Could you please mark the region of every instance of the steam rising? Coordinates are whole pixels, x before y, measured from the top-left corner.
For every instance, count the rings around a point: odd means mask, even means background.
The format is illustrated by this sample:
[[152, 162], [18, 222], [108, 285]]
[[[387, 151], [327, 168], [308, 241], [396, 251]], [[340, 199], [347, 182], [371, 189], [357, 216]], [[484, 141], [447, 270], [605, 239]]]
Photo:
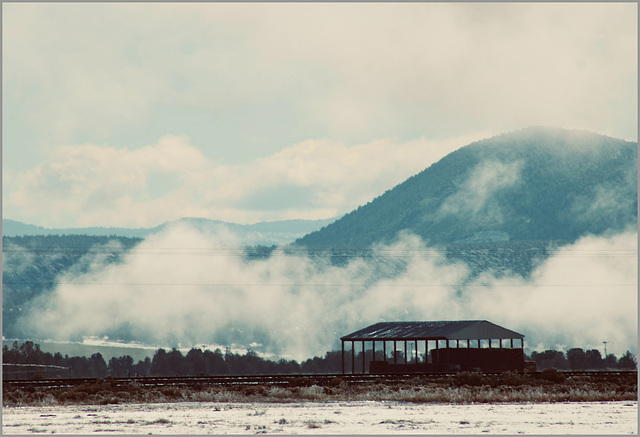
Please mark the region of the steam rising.
[[585, 237], [574, 244], [560, 249], [536, 269], [528, 280], [518, 276], [495, 278], [487, 273], [473, 279], [466, 265], [447, 261], [438, 251], [426, 246], [416, 235], [400, 235], [394, 244], [374, 247], [373, 257], [355, 257], [344, 266], [333, 266], [327, 258], [294, 250], [278, 249], [267, 258], [249, 261], [232, 234], [204, 234], [183, 225], [177, 225], [144, 241], [129, 252], [120, 264], [93, 263], [88, 273], [62, 276], [54, 292], [37, 300], [22, 320], [22, 329], [30, 330], [33, 338], [71, 339], [91, 335], [134, 340], [170, 347], [189, 347], [204, 344], [217, 344], [249, 347], [253, 343], [257, 350], [297, 359], [305, 359], [339, 347], [339, 337], [376, 321], [485, 319], [525, 334], [527, 346], [534, 349], [579, 347], [599, 349], [605, 340], [609, 351], [621, 355], [626, 349], [637, 352], [637, 259], [635, 230], [608, 237]]

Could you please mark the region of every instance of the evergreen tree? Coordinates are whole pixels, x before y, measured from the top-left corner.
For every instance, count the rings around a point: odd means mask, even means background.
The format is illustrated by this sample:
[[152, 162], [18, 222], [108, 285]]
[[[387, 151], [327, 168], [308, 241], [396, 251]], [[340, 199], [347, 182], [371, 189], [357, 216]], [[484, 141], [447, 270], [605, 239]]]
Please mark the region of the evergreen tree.
[[604, 361], [599, 350], [593, 349], [585, 352], [586, 365], [586, 369], [595, 370], [599, 370], [604, 368]]
[[617, 368], [627, 370], [633, 370], [637, 369], [637, 362], [636, 358], [631, 352], [627, 350], [625, 354], [618, 360]]
[[88, 361], [90, 376], [93, 376], [102, 378], [107, 376], [107, 366], [101, 354], [100, 353], [96, 353], [90, 356]]
[[205, 358], [204, 352], [200, 349], [196, 348], [192, 348], [187, 354], [185, 358], [187, 362], [187, 370], [189, 375], [204, 375], [206, 371]]
[[571, 370], [581, 370], [587, 368], [587, 360], [586, 355], [583, 349], [579, 348], [572, 348], [567, 353], [567, 358], [569, 362]]
[[222, 375], [230, 373], [228, 365], [225, 358], [220, 349], [216, 349], [216, 350], [212, 352], [208, 350], [204, 351], [205, 372], [209, 375]]

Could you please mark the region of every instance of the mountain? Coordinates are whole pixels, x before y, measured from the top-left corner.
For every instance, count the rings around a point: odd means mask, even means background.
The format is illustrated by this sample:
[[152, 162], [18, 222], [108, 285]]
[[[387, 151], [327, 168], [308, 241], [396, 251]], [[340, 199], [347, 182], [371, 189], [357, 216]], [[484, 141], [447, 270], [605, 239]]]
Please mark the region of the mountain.
[[75, 228], [47, 228], [31, 224], [27, 224], [17, 221], [3, 218], [2, 223], [2, 233], [4, 237], [47, 235], [82, 235], [105, 236], [115, 235], [132, 238], [141, 238], [151, 233], [150, 229], [117, 228], [113, 227], [97, 227]]
[[531, 127], [472, 143], [455, 151], [397, 186], [325, 227], [296, 240], [295, 246], [303, 246], [311, 250], [342, 248], [365, 250], [375, 243], [393, 241], [402, 230], [418, 235], [430, 245], [445, 247], [450, 254], [462, 247], [485, 250], [511, 248], [519, 252], [524, 247], [538, 255], [543, 255], [549, 243], [567, 244], [587, 234], [599, 235], [637, 225], [637, 144], [585, 131], [538, 127]]
[[239, 239], [242, 245], [278, 245], [288, 243], [333, 221], [333, 219], [321, 220], [290, 220], [270, 222], [262, 222], [248, 225], [244, 225], [200, 218], [182, 218], [151, 228], [126, 228], [104, 227], [69, 228], [48, 228], [22, 223], [18, 221], [7, 219], [2, 219], [2, 234], [6, 237], [45, 235], [81, 235], [104, 236], [115, 236], [133, 238], [142, 238], [159, 232], [171, 225], [179, 223], [187, 224], [203, 232], [215, 232], [225, 229], [232, 231]]
[[304, 235], [321, 228], [335, 219], [313, 220], [289, 220], [269, 222], [260, 222], [248, 225], [237, 224], [198, 218], [182, 218], [175, 221], [169, 222], [149, 230], [149, 233], [156, 233], [164, 229], [169, 226], [179, 223], [186, 224], [203, 232], [216, 232], [225, 229], [234, 233], [239, 240], [240, 244], [248, 246], [265, 245], [263, 246], [276, 245], [282, 245], [287, 244]]

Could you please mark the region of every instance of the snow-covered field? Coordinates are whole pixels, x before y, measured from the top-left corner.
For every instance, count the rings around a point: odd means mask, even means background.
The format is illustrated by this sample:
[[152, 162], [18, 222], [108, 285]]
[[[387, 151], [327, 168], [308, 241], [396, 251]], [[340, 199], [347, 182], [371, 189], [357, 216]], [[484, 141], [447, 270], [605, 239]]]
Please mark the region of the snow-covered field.
[[332, 434], [482, 434], [637, 434], [638, 426], [637, 401], [624, 402], [499, 404], [454, 405], [450, 404], [422, 404], [391, 402], [337, 402], [280, 404], [276, 403], [195, 403], [127, 404], [100, 406], [83, 406], [7, 407], [3, 409], [3, 434], [57, 433], [62, 434], [116, 433], [121, 434]]

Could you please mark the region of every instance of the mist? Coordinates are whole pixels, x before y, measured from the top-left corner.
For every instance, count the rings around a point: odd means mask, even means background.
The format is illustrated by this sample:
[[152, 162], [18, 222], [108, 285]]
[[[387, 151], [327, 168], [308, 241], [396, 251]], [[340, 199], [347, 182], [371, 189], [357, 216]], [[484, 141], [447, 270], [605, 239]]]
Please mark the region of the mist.
[[607, 351], [620, 356], [627, 350], [637, 353], [637, 230], [601, 237], [588, 236], [555, 251], [551, 257], [541, 262], [527, 279], [514, 274], [495, 277], [487, 272], [475, 277], [464, 263], [447, 260], [437, 248], [427, 246], [419, 237], [402, 233], [393, 244], [373, 246], [371, 257], [352, 257], [345, 265], [333, 265], [326, 256], [297, 249], [278, 248], [267, 258], [248, 261], [235, 235], [228, 233], [207, 234], [179, 224], [146, 239], [124, 256], [121, 263], [109, 264], [102, 259], [84, 260], [85, 272], [73, 271], [59, 277], [55, 290], [34, 300], [19, 323], [20, 329], [32, 338], [77, 340], [85, 336], [107, 336], [111, 339], [132, 340], [160, 347], [195, 347], [205, 344], [227, 345], [299, 360], [309, 358], [340, 347], [339, 337], [378, 321], [485, 319], [524, 334], [526, 350], [567, 349], [574, 347], [602, 349], [602, 342], [607, 340]]

